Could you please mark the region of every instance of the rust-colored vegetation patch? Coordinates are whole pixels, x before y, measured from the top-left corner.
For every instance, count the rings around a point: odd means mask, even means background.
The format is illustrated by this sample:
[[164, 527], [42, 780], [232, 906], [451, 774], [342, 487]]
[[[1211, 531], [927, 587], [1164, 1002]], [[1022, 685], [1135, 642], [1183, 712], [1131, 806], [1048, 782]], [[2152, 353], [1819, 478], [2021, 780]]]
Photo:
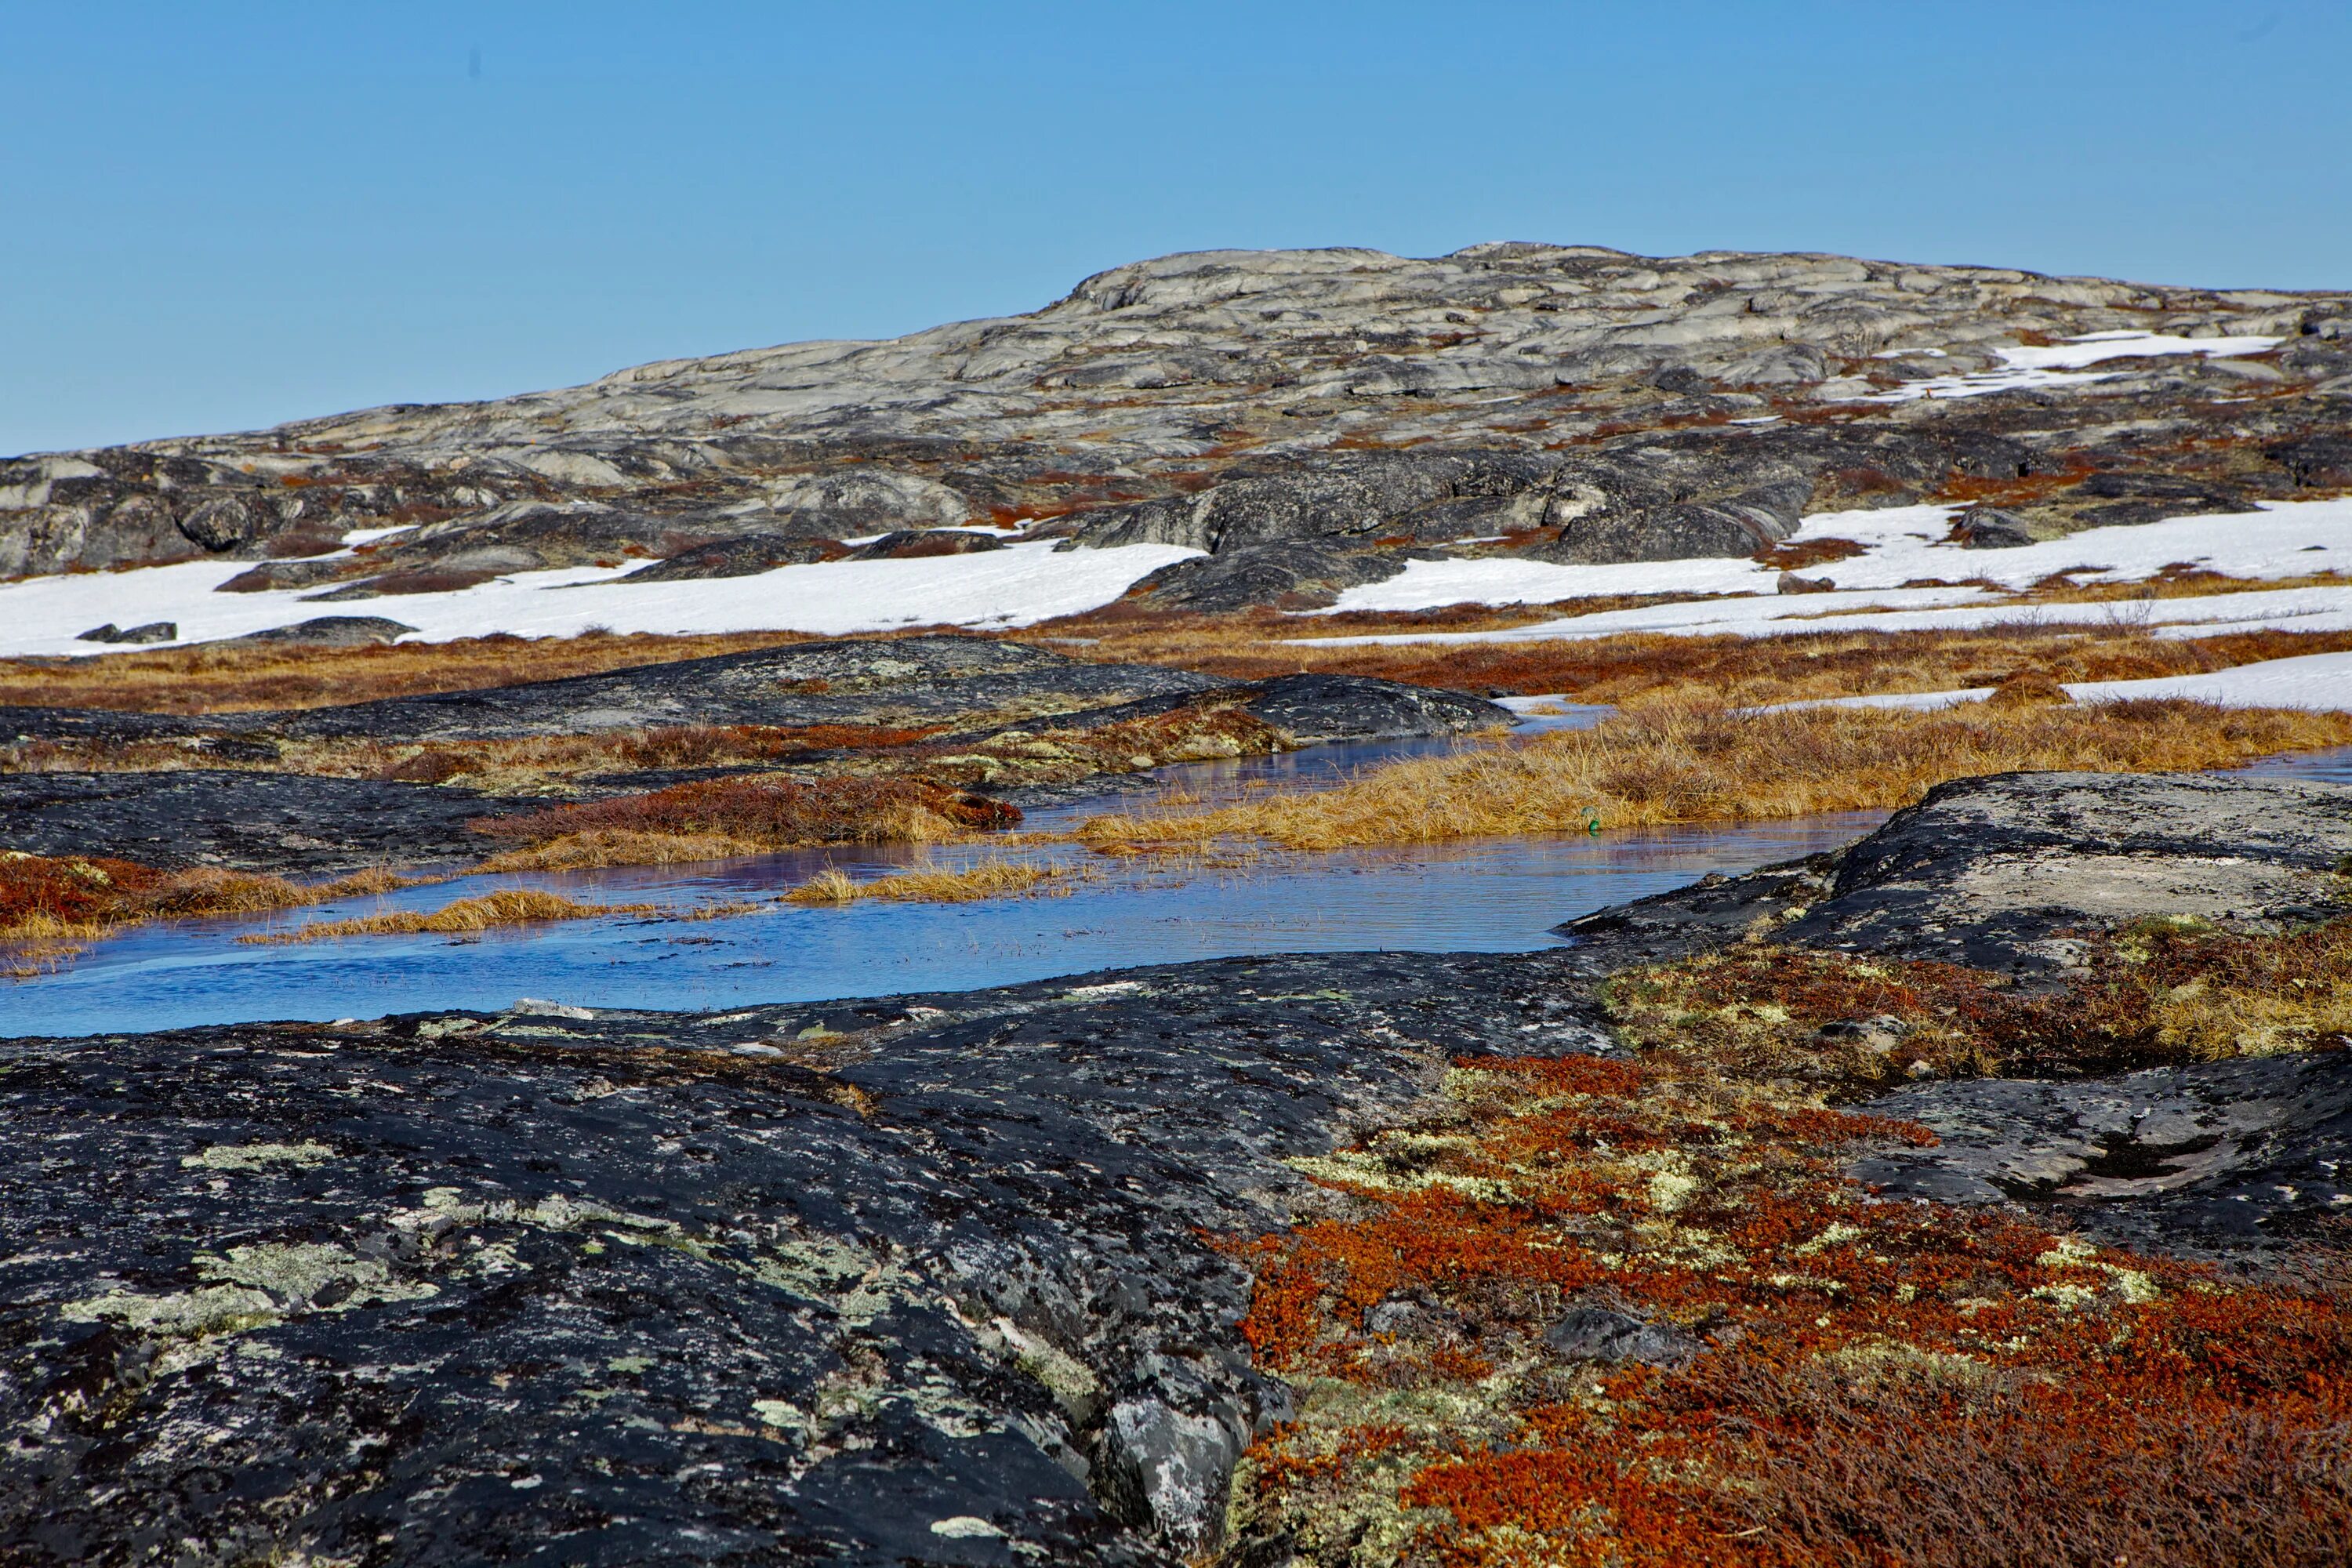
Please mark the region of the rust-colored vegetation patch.
[[425, 879], [406, 879], [382, 871], [365, 871], [325, 884], [303, 885], [275, 876], [206, 868], [173, 872], [131, 861], [98, 857], [48, 857], [0, 850], [0, 941], [97, 937], [116, 927], [156, 918], [249, 914], [415, 886]]
[[1602, 993], [1611, 1016], [1629, 1043], [1678, 1053], [1742, 1077], [1807, 1081], [1832, 1093], [1907, 1077], [2068, 1076], [2285, 1050], [2352, 1049], [2352, 920], [2337, 920], [2295, 932], [2252, 934], [2218, 931], [2194, 921], [2147, 921], [2083, 939], [2075, 967], [2059, 984], [2026, 984], [1967, 966], [1748, 943], [1674, 964], [1631, 970], [1612, 977]]
[[362, 935], [436, 933], [470, 934], [499, 928], [634, 913], [644, 914], [661, 912], [655, 904], [585, 904], [542, 889], [509, 889], [460, 900], [431, 911], [399, 910], [331, 921], [311, 921], [286, 930], [247, 934], [235, 939], [244, 944], [291, 944]]
[[2225, 709], [2188, 701], [2137, 700], [2096, 705], [1969, 706], [1929, 712], [1815, 707], [1754, 713], [1658, 700], [1615, 715], [1589, 730], [1468, 746], [1452, 754], [1394, 763], [1328, 790], [1274, 796], [1206, 811], [1131, 812], [1090, 818], [1077, 828], [1081, 839], [1107, 846], [1253, 837], [1298, 850], [1691, 822], [1760, 819], [1908, 805], [1945, 779], [2016, 770], [2165, 772], [2221, 767], [2271, 753], [2352, 743], [2352, 714]]
[[[587, 856], [600, 846], [616, 852], [649, 842], [635, 835], [719, 839], [767, 848], [824, 843], [951, 841], [1018, 823], [1021, 813], [1009, 805], [909, 779], [838, 775], [806, 781], [777, 776], [730, 777], [682, 784], [650, 792], [561, 806], [536, 813], [478, 819], [472, 826], [484, 835], [524, 841], [551, 855]], [[573, 858], [572, 866], [624, 862]], [[501, 860], [500, 868], [523, 868], [512, 860]]]
[[1693, 1565], [2336, 1563], [2352, 1519], [2352, 1305], [2332, 1291], [2234, 1282], [2193, 1267], [2099, 1248], [2000, 1213], [1876, 1198], [1840, 1171], [1871, 1143], [1933, 1142], [1924, 1128], [1832, 1110], [1801, 1088], [1727, 1075], [1669, 1045], [1637, 1059], [1463, 1060], [1420, 1118], [1299, 1167], [1326, 1192], [1328, 1217], [1236, 1247], [1258, 1276], [1244, 1331], [1262, 1363], [1299, 1388], [1299, 1415], [1251, 1450], [1234, 1495], [1242, 1548], [1304, 1563], [1689, 1568]]

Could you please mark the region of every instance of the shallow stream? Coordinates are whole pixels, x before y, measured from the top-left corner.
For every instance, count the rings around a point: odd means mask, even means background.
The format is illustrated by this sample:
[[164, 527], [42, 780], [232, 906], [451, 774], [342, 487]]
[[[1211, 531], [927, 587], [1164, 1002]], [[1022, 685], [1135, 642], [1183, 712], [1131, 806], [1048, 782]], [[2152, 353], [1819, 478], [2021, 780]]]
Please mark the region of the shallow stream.
[[[1886, 814], [1873, 811], [1789, 820], [1296, 855], [1276, 853], [1226, 869], [1108, 859], [1061, 846], [1022, 853], [1083, 865], [1091, 877], [1063, 896], [999, 898], [961, 905], [870, 902], [811, 908], [771, 900], [829, 867], [862, 879], [925, 861], [924, 851], [875, 846], [812, 849], [700, 866], [461, 879], [266, 919], [190, 921], [144, 927], [95, 945], [66, 968], [0, 988], [0, 1035], [73, 1035], [267, 1019], [329, 1019], [447, 1008], [501, 1009], [526, 996], [583, 1006], [707, 1009], [749, 1004], [976, 988], [1100, 969], [1259, 952], [1314, 951], [1527, 951], [1558, 943], [1549, 928], [1591, 910], [1674, 889], [1711, 872], [1732, 873], [1845, 844], [1872, 829]], [[700, 921], [631, 915], [466, 936], [374, 936], [287, 946], [240, 945], [232, 939], [310, 918], [335, 919], [392, 908], [430, 909], [495, 886], [540, 886], [587, 902], [650, 902], [668, 908], [758, 900], [757, 912]], [[1212, 804], [1270, 787], [1312, 786], [1379, 763], [1446, 749], [1446, 741], [1318, 748], [1269, 758], [1167, 770], [1166, 787]], [[2248, 772], [2352, 783], [2352, 751], [2266, 761]], [[1048, 831], [1122, 803], [1098, 800], [1031, 812], [1027, 826]], [[948, 868], [1009, 851], [985, 844], [935, 851], [928, 859]], [[1590, 710], [1551, 720], [1548, 727], [1591, 721]]]

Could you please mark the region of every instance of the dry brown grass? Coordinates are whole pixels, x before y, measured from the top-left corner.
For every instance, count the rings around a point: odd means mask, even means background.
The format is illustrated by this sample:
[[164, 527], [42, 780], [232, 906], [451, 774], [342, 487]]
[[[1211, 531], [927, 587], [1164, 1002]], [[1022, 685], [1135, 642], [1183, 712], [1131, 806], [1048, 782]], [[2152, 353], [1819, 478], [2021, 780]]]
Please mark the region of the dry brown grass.
[[2063, 682], [2198, 674], [2267, 659], [2352, 649], [2352, 633], [2263, 632], [2193, 639], [2160, 639], [2138, 626], [2066, 626], [2020, 625], [1964, 631], [1887, 633], [1830, 630], [1768, 638], [1638, 636], [1529, 643], [1322, 647], [1193, 629], [1176, 646], [1135, 652], [1243, 679], [1297, 670], [1364, 676], [1460, 690], [1559, 694], [1581, 701], [1616, 705], [1655, 693], [1745, 705], [1993, 685], [2023, 669]]
[[567, 871], [620, 866], [667, 865], [724, 859], [767, 853], [768, 846], [754, 840], [725, 834], [644, 831], [620, 828], [597, 828], [567, 834], [545, 842], [492, 856], [473, 868], [476, 872]]
[[2092, 705], [1963, 708], [1927, 712], [1823, 707], [1756, 713], [1661, 700], [1613, 716], [1595, 729], [1468, 747], [1449, 755], [1395, 763], [1327, 791], [1271, 797], [1206, 811], [1136, 812], [1089, 818], [1076, 831], [1081, 840], [1108, 847], [1249, 837], [1299, 850], [1402, 843], [1692, 822], [1770, 818], [1908, 805], [1945, 779], [2019, 770], [2168, 772], [2226, 766], [2267, 754], [2352, 743], [2352, 715], [2219, 708], [2192, 702], [2143, 700]]
[[619, 915], [660, 912], [657, 906], [647, 904], [592, 904], [536, 889], [509, 889], [457, 900], [432, 911], [396, 911], [330, 921], [310, 921], [288, 930], [243, 935], [235, 940], [244, 944], [290, 944], [362, 935], [436, 933], [468, 934], [503, 927]]
[[2352, 920], [2278, 934], [2220, 931], [2199, 920], [2151, 920], [2085, 937], [2080, 963], [2056, 986], [2017, 987], [2003, 974], [1939, 962], [1894, 959], [1780, 946], [1758, 936], [1720, 952], [1618, 973], [1601, 994], [1622, 1040], [1642, 1049], [1670, 1050], [1692, 1065], [1736, 1078], [1814, 1084], [1832, 1095], [1876, 1091], [1889, 1082], [1924, 1077], [2074, 1077], [2175, 1063], [2352, 1047]]
[[859, 882], [836, 869], [827, 869], [782, 897], [789, 902], [839, 907], [866, 900], [906, 901], [965, 902], [1001, 896], [1040, 893], [1065, 895], [1071, 891], [1070, 883], [1082, 874], [1068, 868], [990, 860], [959, 870], [927, 868]]

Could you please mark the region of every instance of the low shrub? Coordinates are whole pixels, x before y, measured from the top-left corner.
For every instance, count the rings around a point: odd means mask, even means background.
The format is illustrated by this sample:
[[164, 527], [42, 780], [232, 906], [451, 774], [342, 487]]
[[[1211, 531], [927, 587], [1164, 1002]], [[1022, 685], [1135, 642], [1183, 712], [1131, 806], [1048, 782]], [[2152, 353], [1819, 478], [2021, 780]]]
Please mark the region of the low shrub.
[[596, 830], [720, 837], [772, 847], [837, 842], [944, 841], [1018, 823], [1020, 811], [1003, 803], [908, 779], [838, 775], [810, 781], [768, 776], [725, 778], [687, 783], [655, 791], [519, 815], [477, 819], [472, 827], [488, 836], [543, 843]]
[[[1934, 1142], [1923, 1128], [1842, 1111], [1662, 1047], [1637, 1059], [1465, 1059], [1417, 1116], [1325, 1156], [1292, 1162], [1331, 1199], [1294, 1231], [1228, 1244], [1255, 1276], [1244, 1331], [1260, 1363], [1298, 1390], [1297, 1412], [1246, 1456], [1234, 1500], [1241, 1558], [1276, 1547], [1302, 1566], [1404, 1561], [1465, 1568], [1886, 1565], [2336, 1563], [2352, 1519], [2352, 1301], [2326, 1286], [2237, 1281], [2200, 1267], [2093, 1247], [2001, 1211], [1875, 1198], [1840, 1169], [1871, 1143]], [[1630, 1335], [1623, 1352], [1593, 1350], [1564, 1327], [1596, 1321]]]

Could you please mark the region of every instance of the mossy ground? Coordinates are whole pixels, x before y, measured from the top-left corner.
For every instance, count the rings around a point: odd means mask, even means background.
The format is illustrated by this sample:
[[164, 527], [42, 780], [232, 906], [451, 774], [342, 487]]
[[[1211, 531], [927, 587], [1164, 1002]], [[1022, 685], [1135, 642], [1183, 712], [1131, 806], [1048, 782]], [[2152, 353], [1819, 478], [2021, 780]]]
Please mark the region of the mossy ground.
[[[1463, 1060], [1419, 1114], [1303, 1168], [1324, 1194], [1323, 1217], [1233, 1247], [1258, 1270], [1244, 1331], [1261, 1363], [1299, 1387], [1301, 1414], [1252, 1450], [1233, 1503], [1238, 1538], [1319, 1564], [1896, 1564], [2336, 1563], [2352, 1516], [2352, 1307], [2326, 1256], [2309, 1283], [2263, 1282], [2094, 1246], [2013, 1212], [1882, 1199], [1842, 1171], [1874, 1142], [1933, 1143], [1927, 1129], [1833, 1105], [1893, 1074], [2096, 1069], [2242, 1052], [2344, 1048], [2352, 921], [2281, 936], [2144, 926], [2101, 940], [2072, 979], [2030, 995], [1977, 971], [1797, 952], [1761, 943], [1622, 976], [1605, 994], [1625, 1057]], [[1649, 1325], [1677, 1351], [1612, 1362], [1563, 1352], [1545, 1333], [1580, 1306]], [[1832, 1028], [1866, 1016], [1900, 1040], [1885, 1053]]]

